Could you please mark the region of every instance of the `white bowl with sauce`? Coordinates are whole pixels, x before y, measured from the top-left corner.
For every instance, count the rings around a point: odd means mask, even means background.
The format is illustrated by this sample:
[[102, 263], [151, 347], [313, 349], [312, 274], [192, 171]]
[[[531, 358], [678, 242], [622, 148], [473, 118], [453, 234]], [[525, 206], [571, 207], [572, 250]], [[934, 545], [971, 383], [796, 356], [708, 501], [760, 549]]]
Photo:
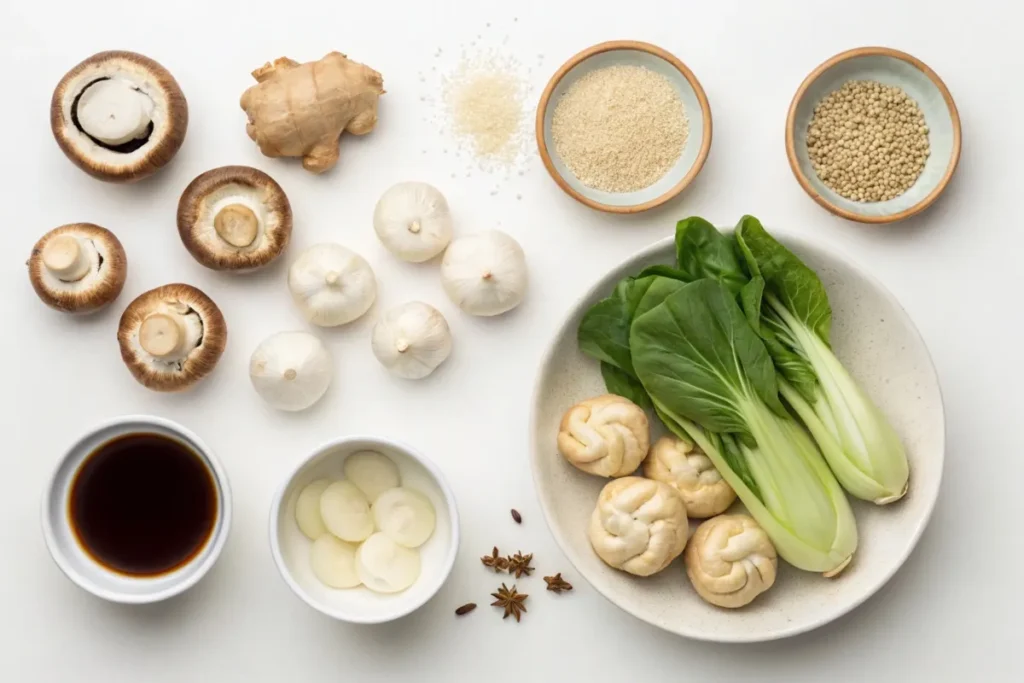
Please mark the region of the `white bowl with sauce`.
[[[446, 581], [454, 564], [460, 542], [459, 517], [454, 495], [443, 475], [435, 464], [410, 446], [390, 439], [371, 436], [348, 436], [331, 441], [318, 448], [292, 470], [274, 496], [269, 517], [269, 540], [274, 561], [284, 581], [297, 596], [315, 610], [340, 621], [359, 624], [376, 624], [394, 620], [410, 614], [431, 599]], [[359, 451], [375, 451], [388, 457], [397, 465], [403, 486], [419, 491], [430, 500], [436, 514], [436, 526], [431, 536], [419, 549], [421, 556], [421, 573], [413, 585], [401, 592], [388, 594], [376, 593], [363, 586], [343, 589], [332, 588], [321, 583], [313, 573], [310, 561], [311, 541], [300, 530], [295, 519], [296, 500], [303, 488], [316, 479], [343, 480], [343, 463], [348, 456]]]
[[[47, 547], [55, 563], [72, 582], [99, 598], [120, 604], [142, 604], [162, 601], [184, 592], [200, 581], [217, 561], [227, 539], [232, 519], [232, 498], [226, 472], [209, 447], [195, 434], [181, 425], [160, 417], [144, 415], [128, 415], [100, 424], [78, 439], [61, 457], [44, 492], [42, 504], [42, 530]], [[216, 506], [209, 532], [183, 562], [166, 571], [149, 574], [134, 574], [120, 571], [104, 564], [86, 549], [71, 519], [71, 494], [77, 478], [84, 464], [107, 444], [131, 435], [153, 435], [174, 442], [196, 457], [209, 474]]]

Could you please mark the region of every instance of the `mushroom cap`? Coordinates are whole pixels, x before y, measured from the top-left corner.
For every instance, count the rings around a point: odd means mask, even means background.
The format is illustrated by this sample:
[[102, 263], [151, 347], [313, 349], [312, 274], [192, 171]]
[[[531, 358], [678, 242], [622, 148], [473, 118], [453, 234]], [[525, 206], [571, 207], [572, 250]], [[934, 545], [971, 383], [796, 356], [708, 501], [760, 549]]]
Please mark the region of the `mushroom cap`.
[[[122, 245], [114, 234], [101, 226], [89, 223], [73, 223], [58, 227], [46, 233], [36, 243], [27, 262], [31, 284], [39, 298], [49, 306], [60, 311], [72, 313], [87, 313], [95, 311], [114, 301], [122, 291], [127, 275], [127, 258]], [[85, 276], [75, 281], [64, 281], [49, 270], [44, 263], [44, 252], [58, 240], [68, 237], [77, 238], [80, 246], [86, 247], [80, 255], [88, 260], [89, 269]]]
[[[227, 339], [227, 326], [221, 311], [211, 299], [199, 289], [186, 284], [174, 283], [155, 288], [140, 295], [128, 305], [121, 317], [117, 336], [123, 360], [136, 380], [150, 389], [167, 392], [180, 391], [188, 388], [211, 372], [223, 353]], [[147, 318], [183, 312], [184, 317], [190, 318], [198, 344], [180, 358], [169, 360], [157, 359], [140, 345], [140, 332]]]
[[[290, 241], [292, 230], [292, 211], [287, 197], [280, 185], [264, 172], [247, 166], [225, 166], [206, 171], [194, 179], [184, 191], [179, 201], [177, 213], [178, 231], [184, 246], [199, 263], [214, 270], [248, 271], [268, 265], [284, 251]], [[225, 222], [225, 216], [234, 219]]]
[[[64, 75], [53, 92], [50, 109], [51, 129], [58, 144], [67, 157], [85, 172], [101, 180], [117, 182], [137, 181], [159, 170], [173, 158], [184, 140], [188, 123], [188, 109], [186, 100], [177, 82], [162, 65], [143, 55], [126, 51], [104, 51], [87, 58]], [[127, 80], [153, 101], [152, 130], [141, 146], [134, 141], [113, 147], [101, 144], [80, 129], [75, 112], [78, 100], [87, 87], [98, 81], [114, 77]]]

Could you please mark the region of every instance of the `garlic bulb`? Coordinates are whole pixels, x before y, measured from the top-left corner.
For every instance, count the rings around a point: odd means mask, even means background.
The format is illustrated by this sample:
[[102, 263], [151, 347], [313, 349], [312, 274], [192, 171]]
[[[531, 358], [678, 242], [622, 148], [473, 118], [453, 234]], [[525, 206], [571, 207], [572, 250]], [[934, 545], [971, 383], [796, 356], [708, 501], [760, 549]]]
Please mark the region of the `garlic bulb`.
[[473, 315], [486, 316], [499, 315], [512, 309], [521, 303], [527, 287], [528, 279], [524, 253], [518, 242], [505, 233], [495, 230], [491, 230], [457, 238], [449, 246], [445, 253], [441, 266], [442, 283], [447, 294], [462, 310]]
[[293, 331], [274, 334], [263, 341], [256, 349], [250, 359], [250, 377], [255, 390], [266, 402], [275, 408], [286, 411], [301, 411], [315, 404], [325, 393], [331, 382], [333, 374], [333, 362], [326, 348], [318, 338], [306, 332]]
[[419, 379], [427, 376], [450, 355], [452, 343], [449, 327], [442, 313], [426, 303], [415, 301], [403, 304], [388, 311], [374, 326], [372, 334], [372, 349], [378, 360], [394, 374], [407, 379]]
[[313, 246], [302, 252], [289, 269], [288, 284], [294, 300], [309, 321], [320, 326], [335, 326], [351, 322], [367, 312], [375, 300], [377, 287], [374, 273], [365, 259], [354, 252], [338, 244], [325, 243]]
[[737, 608], [747, 604], [774, 585], [778, 563], [776, 550], [764, 530], [749, 515], [718, 515], [702, 523], [697, 529], [686, 547], [684, 558], [688, 575], [696, 591], [707, 602], [724, 608]]
[[379, 238], [388, 250], [398, 258], [410, 262], [424, 262], [440, 254], [450, 242], [452, 235], [452, 220], [446, 199], [436, 188], [424, 182], [402, 182], [393, 186], [382, 195], [375, 208], [373, 220], [374, 228]]

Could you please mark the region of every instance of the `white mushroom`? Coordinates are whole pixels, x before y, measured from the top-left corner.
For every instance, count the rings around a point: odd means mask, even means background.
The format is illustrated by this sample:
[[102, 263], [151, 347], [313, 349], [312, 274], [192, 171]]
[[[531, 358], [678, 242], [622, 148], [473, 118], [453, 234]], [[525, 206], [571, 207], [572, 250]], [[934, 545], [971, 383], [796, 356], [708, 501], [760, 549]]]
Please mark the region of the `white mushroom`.
[[375, 300], [377, 287], [374, 273], [365, 259], [354, 252], [338, 244], [325, 243], [313, 246], [302, 252], [292, 264], [289, 271], [288, 284], [294, 300], [308, 320], [314, 324], [327, 327], [341, 325], [359, 318], [369, 310]]
[[58, 227], [45, 234], [35, 245], [27, 263], [31, 283], [39, 298], [49, 306], [61, 311], [75, 313], [93, 312], [111, 303], [122, 291], [127, 275], [127, 259], [123, 247], [114, 234], [102, 227], [88, 223], [77, 223]]
[[592, 546], [598, 556], [609, 566], [639, 576], [648, 576], [661, 571], [683, 552], [689, 531], [685, 506], [677, 491], [664, 483], [638, 477], [623, 477], [610, 482], [602, 489], [590, 522], [588, 534]]
[[308, 408], [321, 399], [331, 383], [333, 375], [333, 363], [330, 355], [323, 343], [314, 335], [301, 331], [289, 331], [274, 334], [263, 341], [252, 354], [249, 367], [250, 379], [257, 393], [272, 407], [286, 411], [300, 411]]
[[702, 523], [695, 531], [686, 548], [684, 558], [688, 576], [699, 595], [709, 603], [726, 608], [737, 608], [748, 604], [774, 584], [778, 564], [776, 550], [763, 529], [748, 515], [720, 515]]
[[397, 544], [385, 534], [377, 532], [360, 545], [356, 553], [356, 568], [359, 578], [366, 587], [376, 592], [387, 593], [399, 592], [411, 586], [420, 575], [420, 556], [418, 550], [407, 548]]
[[450, 242], [452, 235], [452, 219], [446, 199], [435, 187], [423, 182], [401, 182], [388, 189], [380, 198], [375, 208], [373, 220], [375, 230], [381, 241], [390, 252], [400, 259], [411, 262], [424, 262], [440, 254]]
[[582, 401], [569, 409], [562, 418], [557, 439], [558, 450], [571, 464], [588, 473], [606, 477], [620, 477], [634, 473], [647, 454], [650, 442], [649, 420], [644, 410], [628, 399], [614, 394], [607, 394]]
[[118, 337], [122, 358], [135, 378], [146, 387], [159, 391], [178, 391], [188, 388], [211, 372], [223, 353], [227, 340], [227, 326], [222, 314], [214, 302], [197, 288], [184, 284], [169, 284], [143, 293], [126, 308], [120, 320]]
[[494, 316], [507, 312], [520, 304], [524, 297], [528, 282], [528, 277], [523, 250], [515, 239], [495, 229], [457, 238], [448, 246], [441, 264], [441, 278], [445, 291], [454, 303], [467, 313], [480, 316]]
[[93, 55], [70, 70], [57, 85], [51, 100], [51, 128], [56, 140], [64, 153], [84, 171], [102, 180], [125, 182], [139, 180], [157, 171], [172, 159], [183, 142], [188, 124], [187, 103], [177, 82], [160, 64], [140, 54], [122, 51], [108, 51]]
[[419, 379], [427, 376], [450, 356], [452, 340], [448, 323], [439, 311], [426, 303], [415, 301], [403, 304], [386, 312], [375, 325], [372, 332], [372, 349], [377, 359], [389, 370], [396, 375], [408, 379]]
[[664, 482], [676, 488], [683, 498], [690, 518], [709, 518], [724, 512], [736, 498], [736, 494], [716, 469], [708, 457], [696, 446], [675, 437], [662, 437], [653, 446], [643, 462], [643, 472], [646, 477]]
[[267, 265], [275, 260], [288, 246], [292, 231], [292, 214], [289, 202], [282, 188], [267, 174], [248, 166], [226, 166], [207, 171], [194, 179], [183, 192], [178, 204], [177, 221], [179, 235], [185, 247], [198, 262], [211, 269], [247, 272]]

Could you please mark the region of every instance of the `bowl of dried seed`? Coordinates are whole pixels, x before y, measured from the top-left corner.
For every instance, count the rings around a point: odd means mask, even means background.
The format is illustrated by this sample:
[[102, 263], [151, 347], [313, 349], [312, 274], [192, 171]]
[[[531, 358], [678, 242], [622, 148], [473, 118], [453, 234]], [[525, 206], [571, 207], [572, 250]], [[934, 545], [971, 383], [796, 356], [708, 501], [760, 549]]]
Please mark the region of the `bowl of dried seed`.
[[961, 146], [960, 120], [954, 101], [943, 81], [925, 64], [909, 54], [885, 47], [863, 47], [840, 53], [821, 64], [803, 81], [792, 101], [787, 118], [786, 147], [790, 166], [803, 189], [819, 204], [837, 216], [858, 222], [877, 224], [895, 222], [917, 214], [932, 204], [944, 190], [958, 165]]
[[536, 135], [541, 159], [553, 179], [569, 195], [591, 208], [612, 213], [636, 213], [660, 206], [682, 192], [699, 173], [708, 155], [712, 137], [712, 121], [708, 100], [697, 78], [678, 58], [657, 46], [637, 41], [610, 41], [587, 48], [569, 59], [553, 74], [542, 95], [536, 116]]

